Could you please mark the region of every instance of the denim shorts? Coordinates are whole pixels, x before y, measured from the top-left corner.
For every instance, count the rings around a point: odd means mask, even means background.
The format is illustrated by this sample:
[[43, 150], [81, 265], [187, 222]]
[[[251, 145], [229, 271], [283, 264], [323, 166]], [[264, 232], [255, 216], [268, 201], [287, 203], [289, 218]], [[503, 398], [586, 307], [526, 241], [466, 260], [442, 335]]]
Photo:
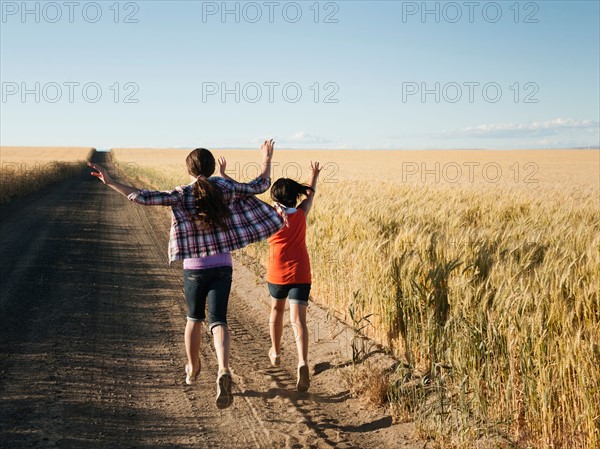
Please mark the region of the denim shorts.
[[232, 267], [228, 266], [217, 267], [204, 269], [184, 269], [184, 291], [188, 309], [187, 319], [190, 321], [199, 322], [204, 321], [206, 317], [205, 309], [208, 302], [208, 321], [210, 330], [219, 325], [223, 325], [227, 326], [227, 321], [226, 317], [227, 313], [228, 302], [232, 281]]
[[290, 304], [308, 305], [309, 295], [311, 287], [311, 284], [291, 284], [283, 285], [268, 283], [269, 292], [272, 298], [279, 300], [289, 299]]

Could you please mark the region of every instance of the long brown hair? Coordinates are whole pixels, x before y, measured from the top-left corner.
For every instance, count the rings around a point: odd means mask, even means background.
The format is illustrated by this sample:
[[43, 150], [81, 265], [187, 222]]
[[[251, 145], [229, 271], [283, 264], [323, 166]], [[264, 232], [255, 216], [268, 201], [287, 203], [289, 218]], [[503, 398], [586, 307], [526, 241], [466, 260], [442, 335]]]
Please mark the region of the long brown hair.
[[202, 148], [197, 148], [190, 153], [186, 159], [186, 163], [189, 174], [197, 178], [197, 180], [194, 184], [193, 192], [196, 199], [196, 207], [198, 210], [197, 220], [203, 225], [207, 227], [225, 227], [225, 220], [229, 218], [231, 214], [229, 209], [224, 200], [223, 194], [220, 188], [207, 179], [215, 172], [215, 158], [209, 150]]

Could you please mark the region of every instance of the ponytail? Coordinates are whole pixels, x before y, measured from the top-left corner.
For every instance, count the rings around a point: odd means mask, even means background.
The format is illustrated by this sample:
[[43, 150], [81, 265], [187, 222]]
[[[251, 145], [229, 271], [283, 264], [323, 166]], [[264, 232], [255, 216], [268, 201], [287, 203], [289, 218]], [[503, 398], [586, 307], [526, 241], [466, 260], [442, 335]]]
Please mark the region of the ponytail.
[[186, 164], [190, 175], [196, 177], [196, 181], [193, 188], [193, 193], [196, 200], [195, 205], [198, 211], [196, 219], [203, 227], [215, 227], [226, 228], [225, 221], [232, 215], [225, 201], [223, 194], [220, 188], [207, 179], [215, 170], [215, 158], [209, 150], [202, 148], [197, 148], [190, 153], [186, 159]]
[[206, 227], [217, 227], [226, 228], [225, 222], [231, 215], [230, 211], [225, 202], [221, 189], [203, 176], [198, 176], [193, 188], [193, 193], [196, 200], [196, 206], [198, 213], [196, 220]]

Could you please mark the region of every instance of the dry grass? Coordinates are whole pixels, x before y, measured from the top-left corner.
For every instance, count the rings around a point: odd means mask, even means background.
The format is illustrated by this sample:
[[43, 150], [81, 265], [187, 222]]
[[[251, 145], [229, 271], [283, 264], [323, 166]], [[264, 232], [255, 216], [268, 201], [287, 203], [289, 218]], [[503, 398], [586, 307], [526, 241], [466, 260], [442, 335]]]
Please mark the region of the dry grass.
[[362, 364], [354, 366], [350, 366], [342, 369], [341, 372], [346, 382], [351, 393], [356, 396], [361, 398], [366, 404], [377, 407], [385, 405], [389, 400], [390, 373], [382, 367], [368, 361]]
[[42, 188], [53, 182], [79, 173], [82, 168], [82, 162], [89, 159], [92, 148], [78, 147], [0, 147], [0, 203], [6, 202], [15, 197], [22, 196]]
[[[400, 373], [390, 373], [392, 408], [399, 420], [411, 415], [422, 431], [445, 445], [469, 447], [496, 436], [516, 447], [589, 448], [600, 447], [600, 151], [566, 150], [562, 151], [401, 151], [395, 152], [277, 151], [274, 179], [284, 174], [306, 180], [309, 159], [317, 159], [326, 165], [309, 224], [308, 246], [311, 253], [315, 299], [351, 324], [371, 314], [371, 324], [362, 331], [393, 350], [409, 366]], [[117, 160], [138, 163], [141, 173], [162, 189], [187, 181], [184, 162], [187, 150], [116, 150]], [[256, 173], [250, 164], [258, 162], [258, 152], [218, 150], [214, 154], [227, 156], [231, 175], [246, 181]], [[246, 250], [263, 260], [267, 256], [264, 242]], [[464, 171], [456, 183], [457, 166]]]

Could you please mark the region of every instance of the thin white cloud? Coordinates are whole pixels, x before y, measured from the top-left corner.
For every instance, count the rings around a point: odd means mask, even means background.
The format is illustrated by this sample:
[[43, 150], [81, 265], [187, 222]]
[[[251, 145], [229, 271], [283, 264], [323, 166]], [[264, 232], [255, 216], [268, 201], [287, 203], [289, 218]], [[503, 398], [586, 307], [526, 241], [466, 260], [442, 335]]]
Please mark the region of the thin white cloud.
[[437, 137], [442, 138], [462, 138], [467, 137], [490, 138], [504, 138], [543, 137], [556, 135], [565, 131], [580, 131], [599, 132], [600, 126], [598, 122], [590, 120], [578, 120], [557, 118], [552, 120], [539, 122], [534, 122], [527, 124], [504, 123], [496, 124], [486, 124], [473, 127], [469, 127], [456, 131], [445, 131], [438, 134]]
[[[298, 146], [313, 145], [317, 146], [326, 144], [330, 144], [333, 142], [328, 139], [309, 133], [300, 131], [288, 136], [279, 137], [275, 136], [273, 137], [280, 148], [282, 147]], [[262, 142], [266, 138], [270, 137], [263, 137], [261, 138], [253, 138], [251, 142], [258, 143]]]
[[317, 144], [328, 143], [331, 141], [324, 138], [316, 135], [304, 132], [297, 132], [292, 135], [281, 139], [283, 143], [300, 144]]

